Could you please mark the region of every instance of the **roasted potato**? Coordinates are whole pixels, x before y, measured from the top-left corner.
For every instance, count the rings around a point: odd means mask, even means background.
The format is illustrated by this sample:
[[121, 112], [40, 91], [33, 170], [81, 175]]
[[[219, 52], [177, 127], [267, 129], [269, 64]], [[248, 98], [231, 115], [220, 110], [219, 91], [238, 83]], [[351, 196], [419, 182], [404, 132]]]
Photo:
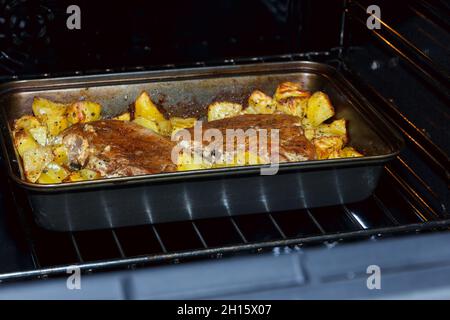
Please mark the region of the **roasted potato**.
[[333, 136], [331, 137], [325, 137], [314, 139], [313, 141], [318, 159], [324, 159], [339, 158], [340, 153], [342, 148], [344, 144], [342, 137]]
[[38, 126], [40, 127], [31, 128], [30, 127], [29, 132], [34, 139], [42, 146], [45, 146], [47, 143], [47, 127], [43, 126]]
[[316, 127], [316, 135], [317, 137], [328, 136], [342, 136], [346, 137], [346, 120], [344, 119], [338, 119], [340, 120], [336, 120], [329, 124], [322, 124]]
[[159, 133], [159, 127], [157, 122], [143, 117], [136, 117], [133, 121], [133, 122], [151, 130], [157, 133]]
[[158, 128], [158, 132], [162, 135], [167, 136], [171, 136], [172, 130], [172, 125], [170, 120], [168, 120], [164, 119], [157, 122]]
[[305, 137], [309, 140], [313, 140], [315, 136], [316, 129], [315, 128], [306, 117], [301, 120], [301, 125], [304, 131], [304, 133]]
[[182, 129], [190, 128], [194, 126], [197, 119], [195, 118], [185, 118], [175, 117], [171, 117], [169, 120], [171, 124], [171, 129], [172, 129], [171, 133], [172, 135], [176, 133], [178, 131]]
[[150, 97], [144, 90], [139, 96], [136, 100], [134, 104], [134, 118], [144, 118], [156, 122], [160, 121], [165, 120], [164, 116], [159, 110], [156, 105], [152, 102]]
[[306, 91], [301, 88], [300, 84], [291, 82], [282, 82], [277, 88], [274, 95], [274, 100], [278, 101], [279, 102], [284, 100], [288, 98], [309, 98], [311, 94], [307, 91]]
[[81, 101], [70, 104], [67, 108], [67, 118], [70, 124], [83, 123], [97, 120], [101, 118], [101, 105], [97, 103], [88, 101]]
[[35, 116], [25, 115], [20, 118], [14, 122], [13, 135], [14, 139], [19, 132], [24, 131], [30, 134], [40, 145], [45, 146], [47, 142], [47, 129], [45, 126], [41, 125], [39, 121]]
[[117, 116], [112, 118], [114, 120], [126, 121], [130, 121], [131, 119], [131, 117], [130, 112], [127, 112], [123, 113]]
[[358, 157], [362, 157], [363, 155], [357, 151], [352, 147], [345, 147], [340, 151], [339, 156], [341, 158]]
[[164, 120], [156, 121], [141, 117], [137, 117], [139, 118], [135, 118], [132, 122], [136, 123], [142, 126], [152, 130], [155, 132], [165, 136], [170, 136], [172, 131], [172, 126], [170, 121], [165, 119]]
[[236, 116], [240, 114], [242, 110], [242, 105], [237, 103], [223, 101], [221, 102], [217, 102], [213, 103], [208, 106], [208, 121], [211, 121], [218, 120], [231, 117]]
[[35, 97], [33, 101], [32, 108], [34, 114], [40, 122], [46, 126], [50, 135], [55, 136], [68, 127], [69, 124], [66, 115], [67, 105], [53, 102], [44, 98]]
[[21, 157], [23, 157], [26, 151], [35, 149], [39, 147], [39, 145], [36, 141], [31, 135], [30, 133], [23, 129], [21, 129], [15, 132], [14, 133], [14, 143], [17, 151]]
[[268, 96], [259, 90], [254, 90], [248, 99], [248, 107], [243, 110], [242, 113], [247, 114], [273, 114], [276, 108], [276, 105], [272, 98]]
[[307, 139], [310, 140], [310, 141], [314, 139], [315, 135], [315, 130], [311, 128], [304, 128], [304, 134]]
[[178, 155], [177, 160], [177, 171], [185, 171], [194, 170], [207, 169], [212, 167], [212, 166], [209, 162], [205, 161], [199, 161], [199, 163], [195, 163], [194, 158], [195, 157], [187, 152], [182, 152]]
[[33, 182], [33, 183], [37, 181], [45, 167], [52, 161], [53, 157], [52, 153], [51, 148], [47, 147], [37, 146], [36, 148], [30, 149], [25, 151], [22, 157], [24, 170], [24, 173], [28, 181]]
[[327, 95], [323, 92], [317, 91], [308, 99], [306, 114], [307, 119], [308, 119], [312, 126], [316, 127], [334, 115], [334, 109]]
[[237, 166], [252, 165], [256, 165], [266, 163], [256, 154], [254, 154], [248, 151], [243, 151], [245, 152], [240, 152], [236, 154], [230, 159], [226, 159], [221, 163], [215, 163], [212, 168], [230, 167]]
[[41, 124], [38, 119], [34, 116], [30, 115], [25, 115], [14, 121], [14, 131], [22, 129], [27, 130], [41, 126]]
[[309, 128], [313, 129], [315, 128], [307, 118], [303, 118], [302, 120], [301, 118], [301, 126], [304, 128]]
[[278, 86], [274, 95], [274, 99], [276, 103], [276, 107], [277, 111], [287, 114], [297, 116], [302, 118], [306, 111], [307, 103], [310, 93], [306, 91], [301, 88], [300, 84], [291, 82], [284, 82]]
[[58, 164], [54, 162], [50, 162], [43, 170], [40, 176], [39, 175], [38, 183], [45, 184], [61, 183], [69, 174], [68, 170], [67, 170]]
[[99, 173], [93, 170], [87, 169], [80, 169], [82, 170], [75, 171], [71, 173], [70, 174], [67, 178], [66, 180], [70, 182], [93, 180], [97, 179], [101, 177]]
[[304, 128], [304, 132], [307, 139], [311, 140], [315, 138], [327, 137], [336, 136], [342, 138], [345, 144], [347, 142], [346, 123], [345, 119], [336, 120], [329, 124], [322, 124], [316, 127], [314, 127], [307, 122], [309, 121], [303, 121]]
[[54, 160], [53, 161], [59, 165], [68, 165], [69, 161], [68, 155], [68, 151], [66, 147], [67, 146], [61, 145], [55, 145], [57, 146], [53, 146], [52, 151], [54, 158]]
[[290, 98], [287, 98], [283, 100], [276, 103], [276, 107], [277, 111], [302, 118], [304, 117], [307, 107], [308, 98], [294, 97]]

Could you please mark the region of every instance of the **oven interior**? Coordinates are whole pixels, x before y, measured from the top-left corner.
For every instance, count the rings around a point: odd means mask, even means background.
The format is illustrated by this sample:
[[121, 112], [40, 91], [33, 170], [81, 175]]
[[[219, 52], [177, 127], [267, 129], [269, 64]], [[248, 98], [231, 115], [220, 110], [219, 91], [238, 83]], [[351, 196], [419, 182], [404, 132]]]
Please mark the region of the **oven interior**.
[[[448, 79], [449, 64], [448, 3], [441, 1], [428, 2], [419, 0], [404, 2], [376, 1], [381, 10], [381, 29], [369, 29], [366, 24], [368, 17], [366, 9], [371, 3], [360, 0], [343, 1], [273, 0], [245, 1], [184, 1], [175, 6], [170, 2], [149, 5], [132, 1], [124, 9], [122, 4], [111, 3], [106, 15], [102, 6], [86, 1], [78, 1], [83, 14], [81, 31], [61, 31], [58, 25], [65, 24], [67, 1], [48, 1], [36, 6], [15, 1], [3, 9], [3, 19], [15, 18], [3, 32], [5, 36], [0, 38], [0, 81], [45, 77], [221, 65], [237, 65], [250, 63], [301, 60], [322, 62], [334, 66], [402, 132], [407, 145], [400, 155], [386, 166], [377, 189], [370, 198], [362, 202], [336, 206], [287, 212], [267, 212], [251, 215], [82, 232], [52, 232], [39, 228], [34, 222], [25, 196], [7, 177], [5, 170], [0, 170], [0, 282], [9, 282], [63, 276], [68, 265], [77, 265], [86, 273], [160, 266], [272, 252], [277, 255], [310, 248], [334, 248], [342, 243], [377, 242], [402, 235], [446, 231], [450, 226], [448, 181], [449, 173], [448, 104], [449, 100]], [[21, 32], [17, 24], [22, 18], [29, 22]], [[39, 16], [37, 21], [25, 18]]]

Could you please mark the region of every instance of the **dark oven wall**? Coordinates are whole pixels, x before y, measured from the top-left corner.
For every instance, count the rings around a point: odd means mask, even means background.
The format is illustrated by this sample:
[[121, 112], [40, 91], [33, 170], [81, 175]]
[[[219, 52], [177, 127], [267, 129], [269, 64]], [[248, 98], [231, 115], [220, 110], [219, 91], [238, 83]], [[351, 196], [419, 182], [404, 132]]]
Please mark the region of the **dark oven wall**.
[[[356, 82], [362, 79], [379, 94], [379, 98], [385, 101], [390, 106], [385, 115], [397, 124], [404, 124], [403, 132], [407, 138], [407, 147], [400, 156], [401, 160], [412, 164], [408, 179], [416, 175], [423, 177], [439, 197], [444, 211], [450, 206], [448, 185], [449, 173], [449, 155], [450, 150], [449, 127], [450, 113], [448, 108], [450, 100], [449, 90], [450, 52], [448, 45], [450, 40], [448, 15], [450, 8], [448, 1], [423, 1], [419, 0], [403, 1], [375, 1], [356, 0], [348, 2], [345, 24], [345, 64], [356, 76]], [[382, 23], [379, 29], [369, 29], [366, 24], [367, 20], [366, 7], [375, 3], [380, 9]], [[430, 190], [425, 193], [432, 197]], [[425, 151], [421, 146], [428, 145]]]
[[[54, 1], [1, 0], [0, 5], [0, 40], [0, 72], [2, 76], [61, 72], [66, 73], [80, 71], [114, 69], [170, 64], [182, 64], [204, 61], [222, 60], [226, 58], [265, 56], [311, 51], [327, 50], [338, 45], [343, 1], [260, 0], [174, 1], [144, 1], [130, 0], [126, 2], [104, 1]], [[80, 29], [68, 30], [66, 23], [70, 15], [66, 11], [71, 4], [80, 7]]]

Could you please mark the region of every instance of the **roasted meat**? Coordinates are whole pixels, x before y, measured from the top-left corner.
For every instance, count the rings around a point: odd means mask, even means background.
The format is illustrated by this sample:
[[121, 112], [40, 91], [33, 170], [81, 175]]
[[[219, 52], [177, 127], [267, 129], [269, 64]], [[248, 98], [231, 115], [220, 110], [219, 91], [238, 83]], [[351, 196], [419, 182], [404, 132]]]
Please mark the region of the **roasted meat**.
[[174, 143], [148, 129], [131, 122], [112, 120], [101, 120], [92, 122], [75, 124], [61, 133], [59, 138], [67, 150], [69, 166], [74, 169], [87, 168], [99, 172], [101, 176], [108, 177], [130, 176], [137, 175], [176, 171], [176, 166], [171, 160], [171, 153]]
[[[262, 129], [267, 130], [265, 147], [258, 162], [259, 163], [266, 163], [270, 162], [271, 157], [277, 153], [279, 157], [278, 162], [292, 162], [316, 159], [315, 149], [313, 145], [304, 135], [300, 118], [294, 116], [282, 114], [248, 114], [202, 123], [202, 131], [205, 132], [209, 129], [216, 129], [220, 131], [223, 137], [222, 153], [218, 154], [217, 150], [217, 146], [204, 139], [200, 142], [194, 140], [195, 135], [194, 128], [188, 129], [192, 139], [187, 147], [196, 152], [201, 152], [203, 157], [213, 165], [217, 163], [228, 163], [233, 162], [238, 152], [251, 152], [250, 147], [250, 139], [248, 135], [243, 139], [239, 140], [233, 138], [227, 139], [228, 134], [227, 129], [241, 129], [245, 132], [249, 129], [255, 129], [255, 132], [262, 133]], [[278, 129], [279, 137], [279, 142], [278, 152], [271, 150], [271, 130]], [[256, 141], [255, 145], [259, 146], [261, 136], [257, 135]]]

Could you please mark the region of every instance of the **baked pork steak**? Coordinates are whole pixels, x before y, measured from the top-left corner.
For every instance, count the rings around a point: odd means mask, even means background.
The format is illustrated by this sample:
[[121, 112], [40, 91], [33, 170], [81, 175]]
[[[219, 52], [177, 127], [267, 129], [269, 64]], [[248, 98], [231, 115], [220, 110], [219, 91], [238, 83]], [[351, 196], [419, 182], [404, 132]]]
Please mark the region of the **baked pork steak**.
[[[261, 129], [266, 129], [266, 147], [263, 151], [263, 158], [259, 159], [264, 163], [270, 163], [270, 156], [278, 153], [278, 162], [293, 162], [317, 159], [314, 146], [304, 135], [300, 118], [294, 116], [283, 114], [248, 114], [202, 123], [202, 130], [204, 133], [209, 129], [218, 129], [221, 133], [223, 137], [222, 154], [217, 154], [217, 147], [211, 146], [211, 142], [204, 139], [200, 142], [194, 140], [194, 128], [190, 128], [189, 132], [192, 138], [187, 148], [194, 152], [201, 152], [204, 158], [208, 160], [212, 163], [226, 163], [233, 162], [238, 150], [250, 151], [250, 138], [240, 139], [232, 139], [226, 140], [227, 129], [241, 129], [245, 132], [249, 129], [254, 129], [258, 134], [256, 145], [260, 143], [259, 133], [262, 133]], [[271, 129], [278, 129], [278, 152], [271, 150]], [[231, 149], [231, 153], [227, 151]]]
[[[132, 122], [113, 120], [100, 120], [87, 123], [75, 124], [61, 133], [58, 139], [67, 149], [69, 162], [69, 166], [73, 169], [87, 168], [99, 172], [102, 177], [118, 177], [160, 173], [177, 171], [177, 165], [171, 161], [171, 153], [177, 143], [150, 130]], [[237, 140], [232, 140], [233, 149], [229, 148], [230, 142], [226, 139], [227, 129], [257, 130], [266, 129], [269, 134], [267, 138], [267, 151], [270, 155], [271, 143], [270, 130], [279, 129], [279, 147], [278, 154], [280, 162], [288, 162], [310, 160], [316, 158], [314, 146], [305, 137], [298, 117], [281, 114], [273, 114], [271, 115], [244, 115], [202, 123], [202, 135], [209, 129], [217, 129], [223, 135], [223, 154], [218, 154], [204, 140], [199, 144], [192, 140], [182, 142], [192, 151], [201, 153], [211, 164], [224, 163], [230, 163], [239, 149]], [[249, 151], [249, 139], [245, 139], [243, 149]], [[194, 139], [194, 128], [188, 129], [193, 140]], [[228, 154], [227, 150], [235, 150]], [[263, 163], [271, 162], [266, 159]]]
[[62, 144], [67, 147], [70, 167], [74, 169], [87, 168], [97, 171], [104, 177], [117, 177], [159, 173], [176, 171], [176, 166], [171, 160], [171, 151], [175, 144], [168, 139], [161, 136], [151, 130], [134, 123], [115, 120], [101, 120], [87, 123], [75, 124], [61, 133], [60, 137]]

